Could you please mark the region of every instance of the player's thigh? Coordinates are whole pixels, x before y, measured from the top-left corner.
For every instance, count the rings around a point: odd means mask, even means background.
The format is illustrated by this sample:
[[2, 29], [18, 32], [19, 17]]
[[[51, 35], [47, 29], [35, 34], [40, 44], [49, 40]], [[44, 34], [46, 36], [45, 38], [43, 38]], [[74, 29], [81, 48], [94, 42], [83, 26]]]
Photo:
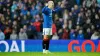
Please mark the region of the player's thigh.
[[43, 28], [43, 35], [48, 35], [46, 36], [51, 35], [52, 35], [52, 28]]

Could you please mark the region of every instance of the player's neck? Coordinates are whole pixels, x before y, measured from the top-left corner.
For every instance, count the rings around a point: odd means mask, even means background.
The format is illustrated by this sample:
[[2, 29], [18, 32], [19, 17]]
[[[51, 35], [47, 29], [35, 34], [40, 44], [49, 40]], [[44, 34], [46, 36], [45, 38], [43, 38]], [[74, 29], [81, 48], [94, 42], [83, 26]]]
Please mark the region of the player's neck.
[[51, 6], [48, 6], [48, 8], [53, 9]]

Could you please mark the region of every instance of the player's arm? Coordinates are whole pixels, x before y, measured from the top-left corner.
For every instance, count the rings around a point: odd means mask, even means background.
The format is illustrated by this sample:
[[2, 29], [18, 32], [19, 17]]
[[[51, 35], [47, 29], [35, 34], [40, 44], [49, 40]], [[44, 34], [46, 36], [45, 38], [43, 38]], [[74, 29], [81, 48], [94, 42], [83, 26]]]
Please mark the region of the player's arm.
[[61, 4], [61, 5], [52, 11], [55, 13], [56, 13], [62, 10], [63, 10], [64, 6], [64, 4]]
[[63, 9], [59, 7], [55, 9], [54, 8], [53, 12], [56, 13], [62, 10]]
[[47, 14], [48, 14], [48, 10], [46, 5], [42, 10], [42, 13]]

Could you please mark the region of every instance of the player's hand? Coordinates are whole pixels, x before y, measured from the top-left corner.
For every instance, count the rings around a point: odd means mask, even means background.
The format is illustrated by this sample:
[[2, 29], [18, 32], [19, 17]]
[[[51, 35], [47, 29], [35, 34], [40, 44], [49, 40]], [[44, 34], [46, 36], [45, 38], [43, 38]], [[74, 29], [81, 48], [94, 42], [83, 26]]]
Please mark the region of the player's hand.
[[48, 3], [45, 3], [45, 6], [48, 6]]

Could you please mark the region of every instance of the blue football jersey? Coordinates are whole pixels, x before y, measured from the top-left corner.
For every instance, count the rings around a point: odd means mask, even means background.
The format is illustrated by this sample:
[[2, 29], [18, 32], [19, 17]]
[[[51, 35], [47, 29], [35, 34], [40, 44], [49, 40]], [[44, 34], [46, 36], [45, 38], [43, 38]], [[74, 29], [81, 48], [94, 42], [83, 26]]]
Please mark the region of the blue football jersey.
[[43, 20], [44, 18], [43, 27], [44, 28], [51, 28], [53, 23], [52, 16], [52, 9], [51, 9], [46, 6], [42, 9]]
[[52, 28], [53, 21], [52, 18], [52, 13], [55, 13], [61, 10], [61, 8], [60, 7], [54, 10], [51, 9], [46, 6], [42, 9], [43, 20], [44, 18], [43, 27], [44, 28]]

